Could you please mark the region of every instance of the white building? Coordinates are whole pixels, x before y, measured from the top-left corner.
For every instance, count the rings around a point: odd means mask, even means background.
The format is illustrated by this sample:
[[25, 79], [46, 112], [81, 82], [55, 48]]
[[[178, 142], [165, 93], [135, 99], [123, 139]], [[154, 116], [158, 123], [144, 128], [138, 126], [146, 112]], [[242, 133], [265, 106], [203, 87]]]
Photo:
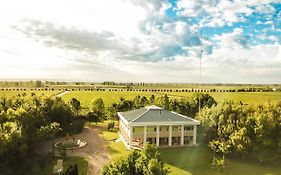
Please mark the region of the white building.
[[134, 147], [142, 148], [144, 144], [149, 143], [153, 143], [159, 146], [175, 146], [196, 145], [196, 141], [197, 127], [200, 123], [196, 120], [186, 116], [173, 112], [168, 111], [162, 108], [155, 106], [150, 106], [139, 109], [125, 112], [118, 112], [119, 119], [120, 125], [120, 134], [127, 148], [130, 149]]

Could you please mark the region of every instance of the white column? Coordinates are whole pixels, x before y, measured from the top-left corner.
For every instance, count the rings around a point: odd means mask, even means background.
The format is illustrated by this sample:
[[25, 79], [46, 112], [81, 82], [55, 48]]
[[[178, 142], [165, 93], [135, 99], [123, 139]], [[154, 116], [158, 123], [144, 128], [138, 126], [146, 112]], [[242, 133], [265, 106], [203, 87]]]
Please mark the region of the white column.
[[132, 147], [133, 133], [133, 126], [129, 126], [129, 149], [133, 148]]
[[180, 141], [182, 147], [184, 144], [184, 125], [182, 125], [181, 128], [181, 141], [180, 139], [181, 143]]
[[147, 126], [144, 126], [144, 136], [143, 140], [144, 138], [143, 142], [143, 146], [146, 144], [147, 140]]
[[159, 134], [160, 136], [159, 131], [159, 126], [157, 126], [156, 131], [156, 135], [157, 133], [156, 138], [156, 145], [159, 146]]
[[172, 146], [172, 127], [173, 126], [169, 125], [169, 136], [168, 145], [171, 146]]
[[196, 144], [196, 138], [197, 134], [196, 136], [197, 132], [197, 125], [194, 125], [193, 128], [193, 144]]

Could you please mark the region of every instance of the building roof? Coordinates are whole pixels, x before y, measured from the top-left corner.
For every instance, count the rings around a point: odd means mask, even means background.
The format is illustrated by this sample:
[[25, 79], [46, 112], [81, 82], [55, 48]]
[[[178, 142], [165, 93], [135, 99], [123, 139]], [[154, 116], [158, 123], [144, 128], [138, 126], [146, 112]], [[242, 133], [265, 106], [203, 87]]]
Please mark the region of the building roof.
[[141, 123], [165, 123], [167, 124], [172, 123], [170, 124], [177, 123], [186, 123], [199, 124], [199, 121], [193, 119], [189, 117], [179, 114], [178, 113], [169, 111], [157, 106], [153, 105], [135, 110], [124, 112], [120, 112], [118, 113], [119, 117], [122, 116], [128, 123], [132, 123], [136, 124]]

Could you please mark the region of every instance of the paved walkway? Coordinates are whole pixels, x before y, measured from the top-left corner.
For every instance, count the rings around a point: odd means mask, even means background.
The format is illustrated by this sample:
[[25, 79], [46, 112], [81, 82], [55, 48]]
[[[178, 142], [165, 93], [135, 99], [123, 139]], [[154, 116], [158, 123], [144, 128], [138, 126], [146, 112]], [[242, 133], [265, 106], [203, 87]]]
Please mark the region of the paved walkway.
[[56, 95], [56, 97], [61, 97], [66, 94], [70, 92], [69, 91], [66, 91], [62, 92]]
[[[86, 158], [88, 161], [88, 165], [89, 169], [88, 171], [88, 175], [96, 175], [100, 174], [100, 172], [103, 166], [110, 161], [110, 157], [107, 150], [106, 145], [106, 141], [102, 140], [104, 139], [99, 136], [100, 129], [96, 128], [84, 128], [82, 132], [79, 134], [73, 136], [76, 137], [74, 138], [83, 140], [87, 142], [86, 146], [82, 148], [70, 150], [67, 150], [67, 156], [77, 156]], [[50, 141], [45, 144], [43, 152], [44, 153], [51, 151], [51, 143]], [[62, 138], [58, 139], [56, 139], [55, 143], [64, 139]], [[58, 151], [56, 151], [56, 156], [58, 153]], [[40, 151], [42, 154], [42, 149]]]

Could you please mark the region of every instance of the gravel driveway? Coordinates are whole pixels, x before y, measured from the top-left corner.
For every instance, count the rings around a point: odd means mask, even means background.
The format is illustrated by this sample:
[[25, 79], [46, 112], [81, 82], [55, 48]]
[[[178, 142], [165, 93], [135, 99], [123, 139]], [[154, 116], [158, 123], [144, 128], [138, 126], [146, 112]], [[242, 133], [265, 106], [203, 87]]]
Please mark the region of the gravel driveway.
[[[106, 141], [102, 138], [99, 135], [100, 131], [101, 130], [95, 127], [93, 128], [85, 127], [81, 133], [73, 136], [77, 139], [79, 139], [83, 140], [87, 142], [86, 146], [82, 148], [70, 150], [67, 150], [67, 156], [77, 156], [86, 158], [88, 161], [88, 165], [89, 169], [88, 171], [88, 175], [96, 175], [100, 174], [100, 172], [103, 166], [110, 161], [110, 157], [108, 153], [106, 145], [107, 145]], [[51, 150], [51, 143], [50, 141], [45, 144], [45, 148], [43, 152], [46, 153]], [[55, 142], [57, 142], [63, 140], [63, 138], [59, 138], [61, 139], [56, 139]], [[58, 154], [57, 150], [56, 152], [56, 156]], [[42, 154], [42, 149], [40, 151]]]

